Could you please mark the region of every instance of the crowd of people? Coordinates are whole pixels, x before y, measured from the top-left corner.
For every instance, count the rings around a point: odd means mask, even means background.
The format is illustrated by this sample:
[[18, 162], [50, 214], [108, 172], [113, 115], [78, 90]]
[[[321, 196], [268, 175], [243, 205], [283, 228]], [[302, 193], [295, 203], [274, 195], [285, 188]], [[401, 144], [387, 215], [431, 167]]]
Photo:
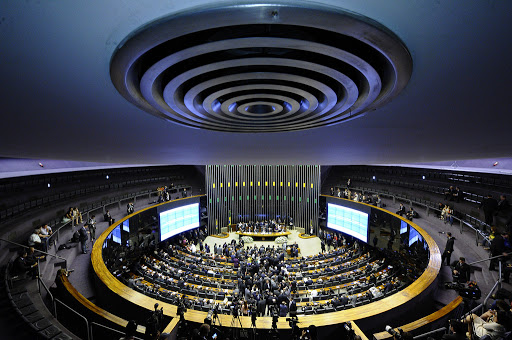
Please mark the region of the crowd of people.
[[[266, 220], [258, 222], [251, 221], [247, 222], [239, 222], [237, 225], [237, 231], [244, 233], [277, 233], [281, 232], [286, 231], [286, 226], [282, 223], [280, 218], [274, 219], [268, 221]], [[293, 225], [293, 220], [290, 216], [290, 226]]]
[[[152, 251], [143, 256], [134, 264], [130, 273], [125, 276], [126, 284], [151, 296], [176, 304], [182, 297], [188, 307], [205, 311], [218, 305], [220, 313], [231, 314], [233, 309], [239, 310], [240, 315], [250, 315], [263, 316], [270, 315], [287, 316], [334, 311], [374, 301], [404, 286], [405, 282], [395, 274], [398, 263], [394, 268], [387, 263], [385, 256], [354, 240], [348, 239], [337, 233], [323, 232], [322, 241], [329, 245], [317, 255], [304, 258], [293, 258], [287, 256], [284, 248], [280, 246], [245, 246], [243, 242], [232, 240], [232, 242], [213, 246], [213, 252], [206, 248], [200, 238], [195, 240], [190, 234], [179, 235], [171, 244], [162, 243]], [[193, 244], [199, 244], [191, 250]], [[336, 287], [342, 285], [341, 289]]]

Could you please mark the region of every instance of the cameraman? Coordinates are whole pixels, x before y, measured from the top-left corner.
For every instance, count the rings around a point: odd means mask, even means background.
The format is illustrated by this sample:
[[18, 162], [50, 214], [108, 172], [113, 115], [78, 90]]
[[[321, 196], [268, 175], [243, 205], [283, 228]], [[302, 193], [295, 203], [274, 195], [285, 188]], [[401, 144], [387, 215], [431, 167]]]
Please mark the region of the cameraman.
[[146, 322], [146, 326], [145, 339], [146, 339], [150, 340], [155, 339], [159, 336], [161, 328], [163, 317], [163, 306], [159, 311], [158, 308], [159, 304], [157, 302], [154, 306], [154, 310], [149, 317]]

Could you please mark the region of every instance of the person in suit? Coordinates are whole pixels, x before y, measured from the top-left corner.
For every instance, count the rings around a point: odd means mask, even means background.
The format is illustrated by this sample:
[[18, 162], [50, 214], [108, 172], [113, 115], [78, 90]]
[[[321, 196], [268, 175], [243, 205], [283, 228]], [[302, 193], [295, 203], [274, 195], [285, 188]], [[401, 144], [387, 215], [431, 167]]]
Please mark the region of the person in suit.
[[[497, 234], [491, 242], [490, 247], [490, 253], [491, 257], [493, 257], [506, 254], [507, 250], [507, 249], [505, 245], [505, 238], [508, 238], [508, 234], [504, 233], [502, 234]], [[491, 261], [490, 259], [489, 269], [490, 271], [494, 271], [498, 269], [496, 269], [496, 265], [499, 261], [499, 259], [492, 259]]]
[[489, 194], [481, 203], [478, 209], [482, 208], [484, 212], [485, 218], [485, 223], [490, 226], [494, 225], [493, 224], [493, 216], [495, 212], [498, 208], [498, 202], [493, 198], [491, 194]]
[[466, 265], [465, 259], [464, 257], [460, 257], [459, 261], [455, 264], [452, 270], [453, 279], [460, 283], [464, 283], [470, 280], [470, 267], [467, 263]]
[[104, 215], [104, 221], [109, 223], [109, 226], [113, 224], [114, 222], [115, 224], [115, 219], [112, 218], [110, 213], [109, 210], [106, 210], [106, 213]]
[[263, 297], [261, 297], [259, 301], [257, 303], [257, 314], [259, 317], [264, 316], [266, 308], [266, 299]]
[[87, 248], [88, 232], [85, 225], [81, 225], [83, 226], [79, 229], [79, 241], [81, 245], [82, 252], [83, 254], [87, 254]]
[[447, 236], [447, 240], [444, 251], [442, 255], [442, 263], [446, 261], [446, 265], [449, 266], [451, 265], [451, 254], [453, 253], [454, 249], [454, 243], [455, 239], [456, 238], [452, 237], [451, 231], [446, 234]]
[[286, 316], [288, 313], [288, 308], [285, 301], [282, 301], [279, 308], [279, 316], [282, 317], [286, 317]]
[[403, 216], [406, 212], [405, 206], [401, 203], [400, 202], [399, 210], [395, 213], [398, 215]]

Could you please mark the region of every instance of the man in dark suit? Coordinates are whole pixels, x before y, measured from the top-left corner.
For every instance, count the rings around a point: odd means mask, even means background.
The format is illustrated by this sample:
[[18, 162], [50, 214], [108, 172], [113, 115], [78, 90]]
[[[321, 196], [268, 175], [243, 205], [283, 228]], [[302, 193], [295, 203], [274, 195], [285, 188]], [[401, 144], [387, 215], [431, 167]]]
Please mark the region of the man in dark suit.
[[[491, 241], [490, 248], [491, 257], [493, 257], [505, 254], [507, 251], [505, 244], [505, 238], [508, 238], [508, 234], [504, 233], [502, 234], [495, 235], [495, 238]], [[491, 261], [490, 259], [489, 269], [490, 271], [494, 271], [498, 269], [496, 269], [496, 265], [499, 261], [499, 259], [492, 259]]]
[[457, 282], [462, 283], [469, 281], [470, 277], [470, 267], [467, 263], [466, 265], [465, 259], [464, 257], [460, 257], [459, 261], [454, 265], [452, 272], [453, 277]]
[[498, 209], [498, 202], [493, 198], [491, 194], [490, 194], [485, 198], [484, 198], [480, 205], [479, 209], [482, 208], [484, 212], [485, 218], [485, 223], [492, 227], [493, 223], [493, 216], [494, 212]]
[[257, 303], [257, 313], [259, 317], [264, 316], [265, 314], [266, 305], [266, 301], [265, 297], [262, 296], [258, 302]]
[[405, 206], [401, 203], [400, 202], [399, 210], [395, 213], [401, 216], [405, 214], [406, 212]]
[[288, 313], [288, 309], [287, 305], [285, 301], [284, 301], [280, 304], [279, 311], [279, 316], [282, 317], [286, 317]]
[[447, 235], [447, 240], [444, 251], [442, 255], [442, 263], [445, 262], [445, 258], [446, 260], [446, 265], [449, 266], [450, 266], [451, 254], [453, 253], [454, 249], [454, 242], [455, 238], [453, 237], [452, 236], [451, 232], [449, 232], [445, 235]]

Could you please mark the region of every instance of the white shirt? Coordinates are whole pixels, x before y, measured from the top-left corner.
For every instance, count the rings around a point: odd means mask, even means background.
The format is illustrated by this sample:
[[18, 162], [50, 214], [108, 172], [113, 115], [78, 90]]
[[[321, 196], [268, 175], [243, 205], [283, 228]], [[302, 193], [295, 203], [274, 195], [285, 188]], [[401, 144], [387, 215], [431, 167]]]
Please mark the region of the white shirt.
[[28, 242], [29, 246], [34, 246], [36, 244], [40, 244], [41, 242], [41, 240], [38, 234], [34, 233], [30, 235]]

